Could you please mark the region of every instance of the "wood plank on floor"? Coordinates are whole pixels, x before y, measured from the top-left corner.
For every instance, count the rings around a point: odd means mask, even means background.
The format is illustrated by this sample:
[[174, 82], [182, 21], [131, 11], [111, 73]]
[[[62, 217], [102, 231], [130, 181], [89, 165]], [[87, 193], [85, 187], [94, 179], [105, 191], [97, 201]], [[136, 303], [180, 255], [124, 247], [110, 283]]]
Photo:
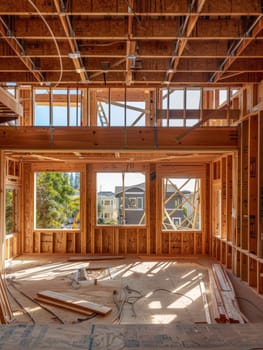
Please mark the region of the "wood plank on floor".
[[84, 312], [90, 314], [89, 311], [95, 312], [99, 314], [104, 315], [108, 314], [112, 309], [109, 307], [78, 298], [69, 295], [56, 292], [47, 290], [46, 291], [42, 291], [37, 293], [36, 299], [42, 302], [47, 302], [52, 301], [52, 305], [56, 305], [54, 304], [57, 303], [57, 305], [61, 307], [62, 306], [66, 308], [70, 308], [73, 312], [75, 310], [80, 312]]
[[125, 257], [123, 256], [73, 256], [68, 258], [68, 261], [74, 262], [83, 261], [89, 261], [106, 260], [110, 260], [125, 259]]

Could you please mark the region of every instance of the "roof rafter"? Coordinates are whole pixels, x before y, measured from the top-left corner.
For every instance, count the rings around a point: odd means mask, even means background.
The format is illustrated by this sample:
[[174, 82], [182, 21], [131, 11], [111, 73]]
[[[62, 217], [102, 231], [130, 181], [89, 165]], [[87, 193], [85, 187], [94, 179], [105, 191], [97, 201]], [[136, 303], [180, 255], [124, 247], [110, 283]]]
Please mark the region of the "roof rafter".
[[0, 33], [4, 39], [12, 49], [20, 60], [21, 60], [28, 70], [35, 78], [38, 82], [42, 82], [45, 80], [42, 74], [36, 67], [34, 63], [30, 57], [26, 56], [26, 53], [24, 48], [22, 45], [14, 35], [3, 18], [4, 17], [0, 16]]
[[263, 27], [263, 19], [262, 15], [259, 15], [244, 35], [229, 51], [228, 55], [221, 64], [219, 68], [219, 71], [216, 72], [211, 76], [210, 81], [218, 82], [220, 79], [224, 79], [224, 75], [228, 70], [231, 66], [244, 51], [249, 45], [259, 34], [262, 31]]
[[79, 72], [82, 81], [87, 81], [88, 79], [87, 73], [83, 64], [82, 60], [80, 56], [80, 53], [76, 39], [72, 36], [74, 35], [73, 29], [71, 25], [69, 17], [61, 8], [61, 1], [59, 0], [53, 0], [57, 12], [61, 23], [69, 44], [71, 51], [69, 54], [72, 54], [72, 58], [75, 69], [78, 74]]
[[188, 37], [190, 37], [194, 29], [199, 17], [200, 12], [201, 12], [203, 7], [204, 7], [206, 0], [193, 0], [192, 2], [190, 11], [192, 11], [195, 6], [196, 12], [198, 14], [191, 15], [186, 17], [183, 27], [182, 31], [182, 35], [186, 37], [182, 39], [178, 39], [176, 46], [175, 53], [176, 57], [172, 57], [169, 70], [166, 73], [165, 79], [169, 82], [172, 80], [174, 73], [176, 70], [178, 66], [179, 62], [184, 50], [187, 43]]

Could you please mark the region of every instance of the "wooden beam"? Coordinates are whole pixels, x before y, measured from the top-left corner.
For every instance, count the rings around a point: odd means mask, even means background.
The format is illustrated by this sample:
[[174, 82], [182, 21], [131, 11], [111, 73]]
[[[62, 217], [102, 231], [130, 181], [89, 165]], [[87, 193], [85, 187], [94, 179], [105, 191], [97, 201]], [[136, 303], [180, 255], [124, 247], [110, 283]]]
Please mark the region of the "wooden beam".
[[61, 24], [68, 41], [71, 52], [68, 53], [70, 54], [77, 55], [77, 57], [73, 56], [72, 60], [76, 71], [80, 74], [81, 81], [87, 81], [88, 79], [87, 73], [80, 56], [80, 53], [77, 42], [74, 37], [73, 30], [69, 17], [61, 8], [61, 1], [57, 0], [53, 0], [57, 13], [58, 13]]
[[9, 116], [3, 116], [0, 112], [0, 124], [12, 121], [18, 119], [18, 116], [14, 116], [16, 115], [12, 116], [8, 115]]
[[36, 81], [40, 82], [44, 81], [44, 79], [41, 73], [36, 68], [33, 63], [33, 62], [29, 57], [25, 55], [23, 46], [20, 43], [14, 35], [9, 35], [9, 37], [7, 32], [8, 32], [12, 33], [6, 24], [3, 18], [0, 15], [0, 33], [1, 35], [8, 44], [27, 68], [29, 72], [31, 72], [34, 77]]
[[237, 149], [237, 130], [235, 127], [223, 128], [210, 127], [194, 128], [161, 128], [157, 129], [153, 127], [122, 128], [118, 127], [107, 128], [93, 127], [88, 128], [76, 127], [58, 127], [52, 128], [46, 127], [21, 127], [17, 128], [9, 127], [0, 127], [0, 149], [19, 150], [69, 150], [73, 151], [84, 150], [136, 150], [177, 150], [190, 149], [207, 151], [208, 150], [233, 150]]
[[157, 110], [157, 118], [160, 119], [166, 119], [167, 117], [170, 119], [184, 119], [182, 118], [191, 119], [200, 119], [201, 114], [206, 121], [210, 119], [226, 119], [228, 118], [237, 120], [239, 118], [240, 114], [240, 110], [236, 109], [229, 110], [229, 115], [227, 109], [202, 109], [204, 110], [196, 109], [192, 110], [176, 109], [161, 109]]
[[9, 93], [4, 89], [1, 86], [0, 88], [0, 103], [4, 105], [11, 113], [14, 113], [18, 115], [18, 116], [22, 116], [23, 114], [23, 108], [21, 104]]
[[[113, 16], [120, 16], [129, 15], [129, 11], [125, 0], [118, 1], [114, 0], [109, 0], [106, 2], [96, 2], [81, 0], [73, 1], [70, 7], [70, 15], [88, 15], [92, 17], [112, 15]], [[209, 16], [215, 16], [219, 15], [226, 16], [239, 16], [248, 14], [251, 16], [260, 14], [261, 10], [259, 0], [251, 0], [249, 1], [228, 1], [212, 2], [214, 3], [207, 2], [202, 11], [203, 15]], [[163, 6], [163, 0], [156, 0], [149, 7], [149, 3], [145, 2], [139, 3], [135, 2], [134, 10], [138, 16], [186, 16], [189, 11], [189, 3], [185, 1], [165, 0], [165, 6]], [[8, 2], [4, 2], [1, 6], [0, 14], [14, 14], [22, 16], [26, 16], [32, 10], [27, 1], [23, 0], [24, 1], [9, 0]], [[42, 14], [48, 17], [53, 16], [53, 7], [49, 5], [51, 3], [40, 2], [38, 6]], [[193, 14], [195, 14], [195, 9], [192, 10]]]
[[241, 39], [230, 48], [228, 55], [222, 63], [221, 63], [219, 72], [214, 73], [210, 79], [211, 80], [216, 82], [220, 80], [223, 76], [225, 72], [229, 70], [230, 66], [236, 61], [243, 52], [249, 45], [261, 32], [263, 28], [263, 15], [259, 15], [254, 22], [250, 27], [249, 31], [245, 33]]
[[197, 15], [192, 16], [188, 16], [186, 17], [182, 31], [182, 36], [186, 36], [186, 38], [178, 39], [176, 47], [175, 52], [176, 57], [172, 57], [170, 64], [170, 69], [172, 69], [172, 73], [169, 69], [167, 72], [166, 80], [169, 82], [171, 81], [177, 69], [179, 64], [180, 58], [182, 55], [187, 44], [187, 38], [190, 37], [196, 25], [199, 18], [199, 13], [201, 12], [206, 0], [197, 0], [192, 3], [195, 5], [195, 9], [197, 13]]
[[0, 150], [0, 271], [1, 273], [4, 269], [5, 253], [5, 175], [6, 177], [5, 161], [4, 152]]

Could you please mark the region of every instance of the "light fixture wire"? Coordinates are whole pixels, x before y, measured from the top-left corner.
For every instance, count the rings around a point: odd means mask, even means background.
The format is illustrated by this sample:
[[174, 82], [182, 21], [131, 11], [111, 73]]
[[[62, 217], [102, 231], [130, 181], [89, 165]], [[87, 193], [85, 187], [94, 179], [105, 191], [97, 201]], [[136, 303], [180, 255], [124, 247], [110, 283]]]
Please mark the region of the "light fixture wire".
[[59, 78], [56, 83], [54, 87], [57, 87], [61, 81], [62, 80], [63, 68], [63, 64], [61, 55], [59, 47], [55, 36], [51, 28], [46, 20], [42, 14], [39, 9], [32, 0], [28, 0], [28, 1], [31, 5], [36, 11], [42, 20], [45, 24], [51, 35], [54, 41], [58, 55], [60, 64], [60, 73]]

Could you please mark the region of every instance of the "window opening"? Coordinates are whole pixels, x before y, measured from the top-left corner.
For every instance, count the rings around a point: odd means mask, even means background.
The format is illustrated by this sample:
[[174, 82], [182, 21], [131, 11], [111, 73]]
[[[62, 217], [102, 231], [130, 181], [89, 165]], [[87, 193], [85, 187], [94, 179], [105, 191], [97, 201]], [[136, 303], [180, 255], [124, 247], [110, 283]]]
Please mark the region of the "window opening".
[[171, 178], [165, 177], [162, 182], [163, 194], [162, 198], [163, 204], [162, 230], [178, 230], [182, 231], [193, 230], [200, 230], [200, 179], [190, 178]]
[[98, 172], [96, 176], [97, 186], [97, 215], [96, 222], [100, 225], [145, 225], [145, 175], [142, 173], [132, 172], [104, 172], [102, 173]]
[[70, 228], [74, 229], [80, 227], [80, 174], [77, 172], [37, 172], [35, 175], [35, 225], [36, 229], [53, 229], [58, 228], [63, 229]]
[[17, 190], [13, 189], [6, 189], [6, 196], [5, 215], [5, 233], [8, 234], [16, 233], [17, 231]]
[[80, 126], [82, 123], [82, 100], [83, 90], [79, 89], [34, 89], [34, 126]]

